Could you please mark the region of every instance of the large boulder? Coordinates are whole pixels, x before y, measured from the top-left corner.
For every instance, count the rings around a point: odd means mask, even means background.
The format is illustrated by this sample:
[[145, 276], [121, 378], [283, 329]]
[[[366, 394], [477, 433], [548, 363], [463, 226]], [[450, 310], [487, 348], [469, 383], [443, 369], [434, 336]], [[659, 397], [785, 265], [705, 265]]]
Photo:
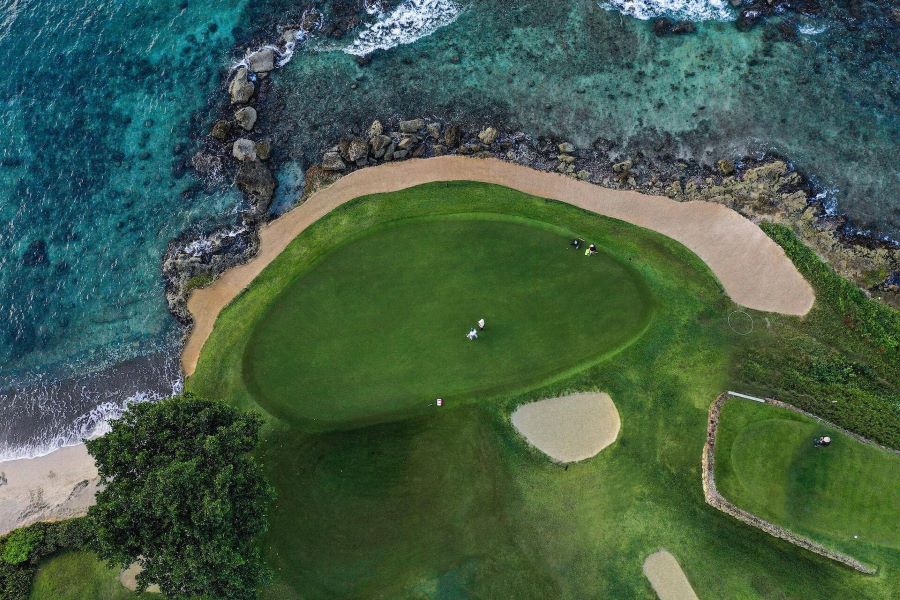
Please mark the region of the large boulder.
[[372, 137], [369, 143], [373, 155], [377, 158], [384, 156], [385, 150], [391, 143], [391, 137], [381, 134]]
[[257, 111], [252, 106], [248, 106], [239, 109], [234, 114], [235, 121], [246, 131], [251, 131], [254, 127], [257, 117]]
[[384, 130], [382, 124], [379, 120], [375, 120], [371, 125], [368, 130], [368, 136], [370, 140], [378, 136], [382, 135]]
[[354, 137], [349, 140], [349, 144], [347, 145], [346, 158], [351, 162], [355, 162], [367, 156], [368, 154], [368, 143], [363, 139], [358, 137]]
[[735, 171], [735, 165], [733, 161], [726, 159], [720, 159], [716, 164], [719, 171], [722, 175], [727, 176], [732, 175]]
[[245, 103], [249, 101], [255, 91], [255, 86], [248, 78], [249, 72], [245, 67], [239, 67], [229, 86], [229, 92], [232, 104], [239, 103]]
[[257, 213], [262, 213], [267, 210], [271, 202], [276, 187], [276, 183], [269, 169], [262, 163], [257, 160], [242, 161], [237, 172], [236, 183], [238, 187], [253, 204]]
[[250, 70], [257, 73], [266, 73], [273, 70], [275, 66], [275, 57], [274, 50], [268, 47], [264, 47], [252, 53], [247, 58]]
[[493, 127], [485, 127], [478, 135], [478, 137], [481, 142], [486, 145], [492, 145], [497, 138], [499, 134], [498, 130]]
[[400, 132], [405, 133], [416, 133], [423, 128], [425, 124], [423, 119], [411, 119], [413, 120], [400, 121], [399, 126]]
[[418, 143], [418, 138], [413, 135], [406, 135], [401, 138], [397, 144], [398, 150], [410, 150], [414, 145]]
[[329, 151], [324, 154], [321, 166], [324, 171], [342, 171], [346, 169], [346, 165], [337, 151]]
[[568, 142], [563, 142], [558, 144], [558, 149], [560, 153], [571, 154], [575, 151], [575, 147], [572, 143]]
[[231, 123], [226, 120], [218, 120], [213, 126], [210, 135], [215, 139], [223, 143], [227, 138], [231, 136]]
[[254, 141], [244, 138], [240, 138], [233, 143], [232, 153], [235, 158], [240, 161], [255, 161], [257, 158], [256, 147]]
[[446, 128], [444, 136], [444, 141], [446, 146], [451, 149], [459, 145], [461, 138], [461, 134], [459, 126], [450, 126]]
[[258, 160], [266, 160], [270, 157], [271, 151], [271, 144], [268, 140], [265, 140], [255, 143], [255, 149]]

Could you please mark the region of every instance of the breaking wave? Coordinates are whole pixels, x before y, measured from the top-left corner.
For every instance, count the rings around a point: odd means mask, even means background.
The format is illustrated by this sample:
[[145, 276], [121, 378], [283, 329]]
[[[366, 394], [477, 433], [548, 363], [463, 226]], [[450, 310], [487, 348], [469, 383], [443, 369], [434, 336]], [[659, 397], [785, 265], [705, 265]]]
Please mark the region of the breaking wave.
[[617, 11], [628, 16], [643, 20], [648, 20], [661, 17], [667, 17], [680, 20], [699, 21], [719, 20], [717, 21], [734, 20], [736, 15], [726, 0], [601, 0], [598, 5], [605, 10]]
[[385, 50], [399, 45], [408, 44], [433, 33], [437, 30], [452, 23], [460, 14], [461, 6], [453, 0], [406, 0], [391, 11], [386, 13], [377, 9], [378, 4], [366, 4], [367, 12], [377, 16], [376, 21], [366, 26], [352, 43], [343, 49], [348, 54], [363, 56], [380, 49]]

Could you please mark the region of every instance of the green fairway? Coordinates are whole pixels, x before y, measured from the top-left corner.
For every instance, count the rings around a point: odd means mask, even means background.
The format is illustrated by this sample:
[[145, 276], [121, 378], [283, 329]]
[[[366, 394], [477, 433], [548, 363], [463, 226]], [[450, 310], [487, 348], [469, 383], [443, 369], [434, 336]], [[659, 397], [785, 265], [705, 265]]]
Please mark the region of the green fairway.
[[[859, 558], [880, 567], [878, 576], [866, 577], [744, 525], [705, 504], [699, 479], [709, 403], [721, 392], [753, 375], [752, 384], [776, 373], [783, 388], [797, 387], [804, 361], [775, 353], [795, 346], [867, 369], [857, 392], [879, 401], [897, 392], [896, 364], [889, 353], [869, 352], [870, 341], [846, 328], [838, 304], [819, 303], [805, 319], [747, 311], [758, 325], [750, 335], [739, 335], [727, 325], [734, 306], [704, 264], [684, 247], [663, 236], [568, 206], [492, 185], [450, 181], [360, 198], [334, 211], [302, 233], [220, 315], [185, 389], [263, 414], [267, 422], [258, 454], [278, 494], [263, 547], [275, 577], [262, 596], [271, 600], [330, 598], [655, 598], [640, 565], [662, 546], [675, 555], [700, 598], [889, 598], [900, 585], [900, 559], [895, 548], [867, 545]], [[509, 415], [521, 402], [597, 388], [610, 393], [622, 420], [619, 438], [596, 457], [565, 468], [550, 461], [515, 434]], [[567, 247], [567, 238], [575, 235], [598, 244], [603, 253], [589, 258]], [[482, 316], [488, 327], [476, 343], [466, 341], [465, 332]], [[890, 414], [877, 412], [882, 432], [897, 430]], [[872, 416], [854, 404], [843, 408], [852, 419]], [[442, 409], [433, 404], [438, 395], [449, 399]]]
[[67, 552], [43, 562], [39, 569], [32, 590], [30, 600], [150, 600], [162, 598], [159, 594], [140, 594], [129, 591], [118, 580], [119, 571], [108, 567], [91, 552]]
[[[635, 271], [605, 253], [588, 257], [567, 245], [573, 235], [523, 220], [468, 217], [403, 221], [380, 228], [326, 255], [276, 296], [253, 332], [244, 357], [244, 374], [258, 402], [272, 413], [289, 420], [320, 423], [394, 419], [399, 412], [431, 409], [437, 396], [451, 402], [532, 387], [577, 367], [582, 368], [633, 340], [646, 326], [651, 315], [649, 292]], [[482, 316], [489, 325], [474, 342], [464, 336]]]
[[[865, 444], [804, 416], [776, 407], [750, 402], [732, 400], [723, 408], [716, 451], [716, 476], [719, 489], [733, 503], [779, 525], [851, 553], [860, 546], [874, 545], [900, 549], [900, 457], [876, 447]], [[814, 448], [813, 438], [828, 435], [833, 441], [829, 447]]]

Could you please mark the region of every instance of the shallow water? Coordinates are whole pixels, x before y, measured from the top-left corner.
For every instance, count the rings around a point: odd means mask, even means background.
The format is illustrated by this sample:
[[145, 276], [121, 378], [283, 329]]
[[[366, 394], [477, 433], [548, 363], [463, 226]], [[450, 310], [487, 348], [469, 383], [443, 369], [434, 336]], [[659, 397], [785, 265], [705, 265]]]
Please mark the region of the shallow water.
[[[183, 165], [191, 154], [191, 114], [205, 106], [209, 93], [219, 85], [221, 69], [227, 65], [233, 42], [231, 30], [240, 17], [245, 2], [150, 0], [126, 2], [0, 0], [0, 61], [7, 67], [0, 84], [0, 122], [5, 132], [0, 147], [0, 391], [19, 387], [19, 394], [0, 394], [0, 457], [44, 450], [76, 432], [84, 433], [121, 406], [125, 397], [156, 388], [169, 391], [179, 375], [162, 360], [178, 343], [179, 329], [165, 308], [159, 263], [168, 241], [192, 224], [222, 219], [239, 199], [230, 190], [182, 195], [196, 182]], [[56, 384], [61, 379], [88, 374], [113, 363], [153, 355], [157, 361], [141, 360], [108, 383], [112, 393]], [[145, 389], [133, 389], [139, 380]]]
[[[293, 144], [312, 160], [318, 139], [330, 142], [353, 127], [360, 130], [376, 117], [434, 115], [460, 119], [470, 116], [485, 123], [503, 122], [531, 134], [556, 136], [586, 147], [599, 137], [619, 141], [621, 154], [667, 155], [712, 161], [766, 151], [784, 154], [815, 179], [860, 227], [895, 234], [900, 231], [900, 174], [893, 159], [900, 137], [900, 113], [897, 100], [899, 59], [897, 25], [890, 26], [885, 7], [877, 18], [856, 24], [841, 7], [826, 8], [820, 16], [791, 18], [815, 35], [796, 34], [786, 41], [776, 18], [746, 34], [737, 31], [732, 20], [709, 20], [736, 16], [727, 3], [691, 1], [645, 2], [604, 2], [632, 14], [688, 16], [700, 20], [696, 34], [661, 38], [654, 35], [649, 21], [629, 17], [591, 2], [454, 0], [460, 7], [459, 15], [449, 24], [411, 44], [376, 53], [370, 65], [357, 65], [355, 35], [339, 40], [315, 40], [277, 76], [278, 90], [288, 97], [284, 118], [296, 123]], [[367, 35], [366, 46], [378, 45]]]
[[[859, 226], [895, 235], [900, 231], [900, 184], [894, 158], [900, 137], [897, 28], [882, 5], [866, 3], [862, 22], [851, 19], [845, 8], [828, 4], [818, 16], [795, 17], [800, 33], [787, 41], [774, 20], [745, 34], [734, 29], [732, 10], [719, 0], [621, 0], [554, 2], [529, 0], [309, 0], [333, 13], [358, 13], [363, 23], [339, 40], [317, 33], [275, 77], [277, 99], [259, 127], [290, 126], [288, 146], [275, 149], [282, 166], [275, 212], [289, 208], [302, 187], [303, 169], [340, 135], [367, 127], [372, 119], [421, 115], [507, 125], [534, 135], [553, 135], [586, 147], [599, 137], [618, 141], [613, 153], [663, 158], [694, 157], [708, 161], [760, 151], [784, 153], [804, 169]], [[93, 431], [129, 401], [170, 393], [180, 385], [175, 358], [181, 331], [166, 309], [159, 263], [168, 241], [189, 228], [204, 229], [233, 222], [239, 197], [229, 186], [204, 190], [187, 165], [222, 96], [222, 75], [237, 55], [234, 42], [264, 30], [273, 41], [276, 25], [296, 18], [305, 6], [286, 0], [151, 0], [115, 1], [0, 0], [0, 59], [7, 68], [0, 86], [0, 247], [0, 391], [0, 454], [0, 458], [40, 453]], [[697, 34], [657, 39], [646, 17], [662, 14], [699, 21]], [[360, 66], [355, 55], [379, 47], [369, 65]]]

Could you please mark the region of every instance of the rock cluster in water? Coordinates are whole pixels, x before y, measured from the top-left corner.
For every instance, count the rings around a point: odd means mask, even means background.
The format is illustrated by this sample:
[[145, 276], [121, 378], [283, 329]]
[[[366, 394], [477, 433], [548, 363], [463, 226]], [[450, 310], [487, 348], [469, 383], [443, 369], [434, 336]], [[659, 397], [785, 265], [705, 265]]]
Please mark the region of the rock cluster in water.
[[258, 249], [257, 227], [265, 220], [276, 189], [276, 182], [269, 161], [272, 148], [269, 139], [259, 134], [257, 125], [259, 120], [258, 101], [265, 93], [268, 75], [278, 66], [278, 58], [291, 51], [299, 35], [320, 24], [319, 14], [309, 10], [298, 26], [284, 29], [277, 45], [265, 45], [247, 54], [242, 64], [233, 70], [227, 83], [227, 107], [223, 109], [223, 117], [215, 122], [201, 148], [191, 159], [191, 165], [204, 180], [215, 183], [232, 179], [246, 200], [240, 215], [241, 225], [207, 233], [189, 232], [170, 243], [164, 258], [162, 267], [167, 303], [171, 313], [183, 324], [190, 325], [191, 318], [186, 306], [187, 297], [193, 289], [208, 285], [222, 272], [253, 257]]

